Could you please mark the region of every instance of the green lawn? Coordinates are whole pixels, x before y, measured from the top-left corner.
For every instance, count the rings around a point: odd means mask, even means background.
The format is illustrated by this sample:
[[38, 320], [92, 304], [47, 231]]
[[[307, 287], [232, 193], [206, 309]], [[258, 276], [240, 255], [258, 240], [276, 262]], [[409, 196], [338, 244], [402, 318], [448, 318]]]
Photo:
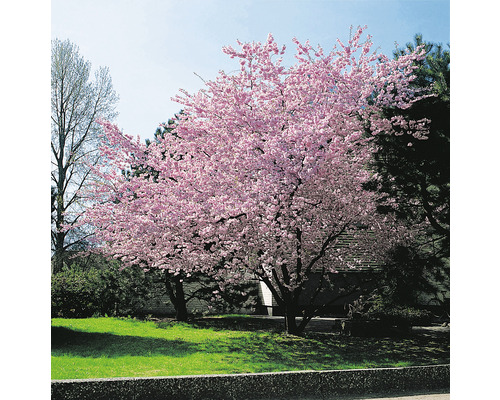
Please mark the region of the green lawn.
[[372, 339], [347, 337], [314, 333], [308, 333], [302, 338], [281, 333], [274, 325], [256, 324], [252, 318], [229, 316], [224, 318], [202, 319], [191, 323], [157, 322], [112, 318], [66, 319], [52, 319], [52, 379], [72, 379], [118, 377], [134, 377], [209, 374], [361, 368], [423, 365], [449, 363], [449, 338], [382, 338]]

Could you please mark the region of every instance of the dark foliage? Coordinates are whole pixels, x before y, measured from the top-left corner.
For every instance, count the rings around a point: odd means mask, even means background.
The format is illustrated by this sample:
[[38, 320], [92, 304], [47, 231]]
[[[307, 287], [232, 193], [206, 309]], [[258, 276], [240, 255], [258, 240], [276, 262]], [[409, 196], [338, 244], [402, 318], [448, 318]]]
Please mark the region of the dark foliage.
[[152, 278], [139, 268], [131, 267], [120, 270], [118, 263], [109, 262], [99, 266], [92, 265], [85, 268], [77, 262], [69, 268], [65, 268], [60, 272], [52, 276], [51, 299], [51, 311], [52, 317], [62, 317], [66, 318], [75, 317], [90, 317], [94, 315], [122, 316], [137, 315], [147, 300], [151, 296], [152, 284]]
[[[406, 46], [409, 50], [424, 44], [427, 55], [418, 65], [414, 86], [431, 96], [419, 101], [407, 110], [393, 109], [385, 109], [386, 116], [391, 117], [401, 115], [410, 120], [430, 119], [428, 140], [418, 140], [407, 134], [395, 135], [379, 135], [374, 139], [378, 149], [373, 161], [373, 166], [379, 177], [371, 188], [385, 194], [387, 198], [397, 199], [393, 206], [380, 205], [379, 210], [384, 213], [392, 213], [411, 227], [422, 226], [415, 241], [410, 247], [394, 249], [389, 255], [381, 284], [387, 288], [385, 295], [390, 296], [392, 302], [406, 305], [415, 304], [417, 292], [429, 293], [433, 295], [437, 303], [445, 301], [442, 295], [449, 286], [450, 207], [450, 53], [439, 44], [424, 42], [421, 35], [416, 35], [414, 44], [410, 43]], [[393, 54], [396, 58], [405, 53], [405, 49], [400, 49]]]

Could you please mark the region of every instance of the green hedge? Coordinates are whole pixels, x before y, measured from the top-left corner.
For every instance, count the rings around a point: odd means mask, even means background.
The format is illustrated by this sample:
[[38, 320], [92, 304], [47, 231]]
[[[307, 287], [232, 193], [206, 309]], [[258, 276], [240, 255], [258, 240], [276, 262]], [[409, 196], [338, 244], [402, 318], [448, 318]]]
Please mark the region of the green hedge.
[[52, 276], [51, 295], [51, 311], [52, 317], [75, 318], [83, 318], [98, 315], [120, 316], [135, 315], [149, 297], [151, 292], [152, 284], [151, 279], [139, 268], [128, 268], [120, 270], [117, 264], [111, 264], [101, 269], [93, 267], [89, 269], [66, 269]]
[[394, 302], [392, 298], [388, 298], [375, 291], [370, 297], [362, 296], [349, 305], [349, 310], [348, 317], [354, 320], [379, 321], [388, 325], [408, 326], [423, 325], [427, 325], [431, 323], [434, 317], [431, 311], [422, 308], [418, 308], [403, 304], [398, 304]]
[[392, 305], [388, 307], [380, 309], [370, 310], [367, 314], [368, 319], [378, 319], [388, 324], [395, 325], [409, 325], [413, 326], [418, 325], [429, 325], [433, 319], [433, 315], [430, 311], [407, 306]]

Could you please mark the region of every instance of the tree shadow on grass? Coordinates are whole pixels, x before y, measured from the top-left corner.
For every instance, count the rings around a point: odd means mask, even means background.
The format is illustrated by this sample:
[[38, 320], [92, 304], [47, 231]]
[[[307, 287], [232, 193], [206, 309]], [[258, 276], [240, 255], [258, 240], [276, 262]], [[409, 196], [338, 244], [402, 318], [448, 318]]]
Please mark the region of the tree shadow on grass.
[[[194, 328], [208, 328], [215, 330], [248, 331], [249, 335], [236, 339], [227, 339], [223, 342], [219, 341], [209, 341], [199, 345], [203, 351], [240, 354], [241, 358], [263, 363], [273, 361], [280, 364], [286, 364], [292, 369], [325, 369], [345, 365], [392, 366], [400, 364], [411, 365], [430, 365], [450, 362], [450, 342], [449, 333], [438, 332], [430, 333], [413, 332], [407, 335], [399, 335], [388, 337], [349, 337], [331, 333], [307, 331], [302, 338], [284, 334], [282, 320], [232, 316], [227, 318], [213, 317], [206, 317], [193, 320], [189, 324]], [[258, 334], [266, 331], [271, 334], [266, 337]]]
[[[52, 355], [57, 356], [69, 356], [95, 358], [99, 357], [146, 356], [156, 356], [160, 355], [180, 358], [198, 352], [216, 354], [228, 361], [238, 360], [239, 364], [246, 363], [254, 365], [251, 369], [257, 372], [276, 370], [329, 369], [356, 367], [388, 367], [403, 363], [407, 365], [425, 365], [449, 363], [449, 337], [435, 338], [424, 337], [402, 338], [369, 338], [347, 337], [333, 334], [325, 335], [309, 333], [304, 338], [290, 335], [258, 332], [258, 327], [263, 328], [260, 322], [256, 330], [240, 337], [208, 337], [200, 343], [190, 343], [180, 340], [174, 340], [115, 335], [108, 333], [97, 333], [83, 332], [61, 327], [52, 327]], [[233, 326], [231, 330], [250, 330], [254, 326], [244, 319], [241, 325]], [[225, 320], [222, 326], [206, 326], [217, 330], [230, 328]]]
[[70, 329], [63, 327], [51, 327], [51, 338], [52, 356], [59, 356], [65, 355], [69, 356], [97, 358], [103, 356], [113, 358], [127, 356], [149, 356], [162, 355], [174, 357], [183, 357], [198, 351], [194, 345], [180, 340], [173, 340], [149, 338], [130, 336], [123, 336], [106, 333], [83, 332]]
[[254, 364], [260, 364], [264, 366], [279, 365], [286, 369], [332, 369], [345, 368], [350, 366], [363, 367], [389, 367], [399, 365], [428, 365], [449, 363], [449, 343], [436, 341], [427, 341], [416, 338], [411, 339], [403, 338], [352, 338], [336, 335], [324, 336], [310, 336], [303, 338], [290, 335], [261, 335], [256, 332], [244, 337], [210, 341], [199, 345], [202, 350], [210, 353], [235, 354], [240, 361], [247, 360]]
[[423, 339], [419, 337], [403, 338], [364, 338], [338, 336], [327, 341], [321, 342], [324, 346], [325, 354], [333, 354], [338, 358], [347, 363], [360, 364], [366, 363], [380, 366], [401, 363], [405, 363], [409, 365], [430, 365], [450, 362], [450, 351], [449, 340], [435, 340]]

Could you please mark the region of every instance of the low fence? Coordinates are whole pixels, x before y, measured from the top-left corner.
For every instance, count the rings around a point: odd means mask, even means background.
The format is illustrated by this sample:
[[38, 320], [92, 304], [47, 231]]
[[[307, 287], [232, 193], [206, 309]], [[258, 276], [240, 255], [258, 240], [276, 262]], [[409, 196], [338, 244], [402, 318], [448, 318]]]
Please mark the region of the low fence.
[[182, 400], [215, 399], [219, 400], [248, 399], [302, 399], [308, 397], [325, 397], [337, 395], [356, 395], [402, 393], [419, 391], [426, 392], [449, 390], [450, 380], [450, 365], [437, 365], [418, 367], [362, 369], [356, 370], [312, 371], [244, 374], [137, 378], [124, 378], [77, 380], [53, 380], [51, 384], [52, 400], [87, 400], [115, 400], [147, 400]]

